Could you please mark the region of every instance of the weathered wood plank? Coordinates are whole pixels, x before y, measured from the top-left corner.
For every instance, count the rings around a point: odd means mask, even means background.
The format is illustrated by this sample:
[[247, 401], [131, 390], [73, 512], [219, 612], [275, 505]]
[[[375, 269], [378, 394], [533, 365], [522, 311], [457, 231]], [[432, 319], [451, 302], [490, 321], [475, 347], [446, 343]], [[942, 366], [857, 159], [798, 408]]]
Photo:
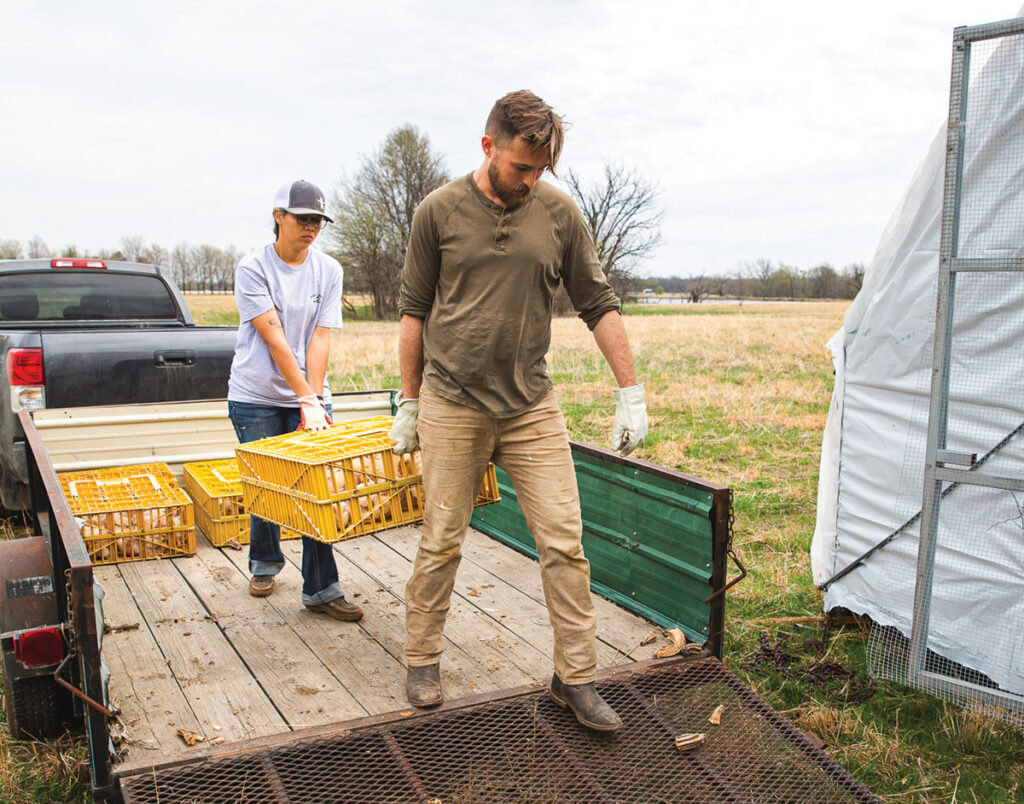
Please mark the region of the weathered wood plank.
[[[486, 569], [539, 602], [544, 600], [539, 570], [536, 561], [471, 528], [467, 536], [465, 549], [468, 560]], [[616, 664], [626, 659], [650, 658], [654, 654], [645, 647], [642, 656], [638, 656], [640, 643], [657, 626], [598, 595], [593, 595], [598, 618], [597, 638], [615, 650], [616, 654], [610, 664]]]
[[[341, 583], [348, 597], [364, 607], [364, 619], [358, 623], [344, 623], [305, 610], [301, 603], [301, 541], [281, 543], [287, 562], [272, 596], [260, 599], [248, 595], [247, 550], [216, 549], [201, 537], [196, 557], [131, 563], [96, 569], [109, 591], [106, 612], [114, 628], [139, 622], [139, 630], [108, 634], [103, 654], [113, 673], [112, 690], [121, 698], [131, 737], [168, 755], [190, 751], [176, 734], [178, 728], [230, 741], [406, 708], [404, 690], [405, 590], [419, 538], [418, 528], [404, 527], [335, 544]], [[442, 677], [448, 699], [548, 680], [551, 673], [551, 634], [536, 562], [471, 529], [446, 626]], [[594, 598], [599, 611], [599, 664], [614, 664], [654, 627], [601, 598]], [[148, 750], [131, 753], [119, 767], [149, 764]]]
[[[390, 584], [393, 580], [401, 590], [405, 583], [397, 583], [403, 572], [395, 564], [401, 561], [399, 556], [378, 543], [376, 549], [359, 550], [359, 563], [352, 562], [352, 553], [341, 554], [336, 547], [341, 584], [347, 595], [355, 593], [351, 590], [362, 588], [365, 592], [354, 598], [363, 608], [364, 616], [359, 624], [388, 654], [393, 665], [385, 665], [377, 675], [396, 704], [389, 711], [408, 706], [405, 696], [405, 667], [404, 663], [405, 611], [402, 599]], [[487, 690], [486, 669], [471, 657], [465, 656], [462, 650], [446, 640], [446, 654], [441, 670], [446, 697], [452, 698], [468, 696]], [[298, 564], [301, 558], [301, 545], [284, 543], [282, 549], [291, 562]], [[351, 541], [365, 541], [364, 549], [377, 540], [372, 536], [364, 536]]]
[[[338, 622], [325, 615], [307, 611], [301, 602], [301, 572], [290, 560], [276, 578], [275, 590], [270, 597], [259, 599], [248, 596], [248, 562], [246, 550], [236, 551], [223, 550], [225, 561], [230, 562], [240, 579], [235, 582], [240, 585], [230, 598], [214, 605], [238, 609], [237, 597], [241, 596], [251, 601], [245, 608], [273, 612], [278, 621], [267, 632], [274, 634], [283, 624], [303, 645], [302, 661], [315, 663], [368, 714], [391, 712], [406, 705], [404, 694], [405, 668], [382, 647], [368, 631], [366, 618], [358, 623]], [[373, 588], [365, 594], [358, 591], [360, 581], [366, 581], [361, 572], [355, 582], [344, 574], [341, 580], [347, 597], [369, 609], [378, 607], [377, 597], [383, 600], [391, 597]], [[318, 696], [315, 704], [322, 709], [323, 722], [333, 722], [352, 717]], [[291, 548], [284, 542], [286, 556]], [[295, 542], [297, 548], [301, 551], [301, 542]]]
[[[472, 694], [542, 680], [550, 676], [550, 662], [544, 654], [525, 640], [501, 627], [460, 598], [454, 595], [445, 630], [446, 649], [441, 671], [447, 695]], [[387, 535], [395, 531], [343, 541], [335, 545], [335, 553], [371, 577], [379, 587], [390, 592], [394, 600], [379, 612], [385, 618], [383, 635], [375, 628], [369, 629], [390, 642], [389, 652], [403, 658], [405, 633], [404, 589], [413, 568], [410, 561], [386, 544]], [[467, 688], [463, 693], [457, 685], [452, 686], [445, 676], [461, 675]]]
[[119, 723], [124, 742], [119, 748], [122, 762], [146, 764], [184, 747], [176, 734], [178, 727], [196, 732], [202, 727], [177, 682], [116, 566], [97, 566], [94, 574], [105, 593], [103, 604], [108, 630], [103, 639], [103, 657], [111, 673], [109, 692], [120, 708]]
[[198, 732], [208, 739], [238, 740], [287, 730], [287, 725], [174, 565], [173, 561], [153, 560], [120, 564], [120, 572], [199, 721]]
[[[506, 574], [500, 575], [487, 569], [488, 546], [483, 542], [494, 542], [490, 538], [471, 530], [478, 538], [467, 538], [463, 548], [463, 558], [458, 573], [454, 593], [504, 628], [525, 639], [548, 657], [553, 654], [553, 633], [546, 605], [522, 590], [520, 583], [540, 590], [540, 576], [538, 564], [526, 556], [514, 553], [508, 548], [499, 544], [499, 550], [513, 554], [502, 563]], [[414, 561], [419, 541], [419, 531], [399, 528], [387, 532], [384, 536], [388, 544], [410, 561]], [[596, 644], [598, 666], [613, 665], [621, 652], [599, 639]]]
[[[280, 595], [276, 598], [253, 598], [248, 592], [248, 575], [219, 550], [203, 540], [193, 557], [173, 560], [183, 577], [205, 606], [259, 685], [292, 729], [324, 724], [367, 715], [367, 711], [319, 658], [327, 637], [314, 639], [312, 645], [294, 628], [296, 601], [292, 595]], [[317, 638], [324, 632], [314, 628], [311, 633]], [[333, 637], [345, 632], [335, 627]], [[304, 620], [314, 619], [303, 611]]]

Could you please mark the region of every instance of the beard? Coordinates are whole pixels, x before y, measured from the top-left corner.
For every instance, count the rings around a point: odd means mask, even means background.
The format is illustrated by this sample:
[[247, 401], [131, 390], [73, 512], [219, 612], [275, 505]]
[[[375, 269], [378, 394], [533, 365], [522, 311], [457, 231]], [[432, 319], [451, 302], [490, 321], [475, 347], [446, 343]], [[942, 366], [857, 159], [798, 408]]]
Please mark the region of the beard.
[[530, 189], [525, 183], [513, 184], [504, 181], [500, 175], [495, 161], [493, 159], [488, 166], [487, 173], [491, 187], [495, 194], [507, 208], [511, 209], [522, 205], [529, 196]]

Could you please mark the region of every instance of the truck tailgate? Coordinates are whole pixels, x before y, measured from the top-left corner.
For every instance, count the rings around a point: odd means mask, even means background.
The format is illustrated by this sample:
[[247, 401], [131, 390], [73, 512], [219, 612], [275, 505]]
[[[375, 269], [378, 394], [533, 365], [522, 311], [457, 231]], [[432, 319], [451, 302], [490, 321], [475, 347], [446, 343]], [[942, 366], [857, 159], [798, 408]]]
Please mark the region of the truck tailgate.
[[236, 334], [235, 330], [215, 327], [168, 327], [135, 329], [98, 329], [87, 332], [52, 332], [42, 334], [47, 407], [65, 407], [109, 404], [112, 398], [142, 403], [194, 399], [226, 398], [228, 377]]

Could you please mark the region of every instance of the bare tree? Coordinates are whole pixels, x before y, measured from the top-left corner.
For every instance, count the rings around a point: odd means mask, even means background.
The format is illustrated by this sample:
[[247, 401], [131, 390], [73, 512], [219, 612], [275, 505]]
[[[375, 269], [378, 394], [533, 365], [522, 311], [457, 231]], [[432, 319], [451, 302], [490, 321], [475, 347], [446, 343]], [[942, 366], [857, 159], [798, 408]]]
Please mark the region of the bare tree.
[[20, 241], [12, 239], [0, 239], [0, 259], [22, 259], [24, 255]]
[[865, 273], [865, 265], [861, 262], [855, 262], [845, 266], [843, 270], [843, 275], [849, 287], [849, 297], [851, 298], [859, 292], [862, 286]]
[[601, 263], [609, 282], [621, 298], [629, 297], [634, 289], [633, 268], [643, 259], [649, 257], [661, 240], [660, 223], [664, 213], [657, 205], [658, 189], [633, 167], [605, 164], [603, 181], [589, 186], [571, 169], [567, 172], [565, 180], [571, 194], [579, 205], [593, 234]]
[[51, 251], [41, 237], [37, 235], [29, 240], [27, 246], [29, 258], [33, 259], [51, 257]]
[[333, 195], [331, 206], [336, 225], [327, 231], [329, 250], [353, 276], [356, 283], [365, 283], [372, 295], [375, 313], [379, 319], [397, 315], [401, 273], [415, 209], [425, 196], [448, 181], [442, 158], [432, 153], [428, 137], [412, 125], [407, 124], [393, 130], [372, 158], [363, 158], [361, 166], [354, 177], [341, 183]]
[[[702, 275], [690, 279], [688, 283], [686, 291], [689, 297], [691, 303], [698, 303], [708, 296], [716, 282], [714, 278], [707, 277]], [[716, 281], [720, 284], [720, 280]]]
[[122, 258], [126, 261], [131, 262], [140, 262], [146, 250], [144, 239], [140, 236], [126, 236], [121, 238], [121, 246], [119, 250]]
[[144, 251], [140, 259], [141, 262], [160, 266], [166, 268], [168, 266], [169, 254], [166, 249], [156, 244], [150, 244]]
[[810, 297], [823, 299], [830, 298], [841, 298], [843, 294], [841, 288], [840, 277], [829, 263], [823, 263], [814, 267], [808, 272], [809, 290]]
[[763, 297], [768, 295], [770, 279], [775, 269], [770, 259], [761, 257], [746, 263], [744, 273], [750, 277], [757, 285], [757, 295]]

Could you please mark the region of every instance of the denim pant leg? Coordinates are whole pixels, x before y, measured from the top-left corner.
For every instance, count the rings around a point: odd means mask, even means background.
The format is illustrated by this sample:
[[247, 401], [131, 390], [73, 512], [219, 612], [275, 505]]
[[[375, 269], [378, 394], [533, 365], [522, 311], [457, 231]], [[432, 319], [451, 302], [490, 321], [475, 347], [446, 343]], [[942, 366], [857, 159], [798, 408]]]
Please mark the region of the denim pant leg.
[[[301, 421], [300, 408], [286, 408], [229, 401], [229, 415], [240, 443], [244, 443], [295, 431]], [[303, 536], [302, 574], [303, 578], [302, 598], [304, 605], [326, 603], [343, 595], [331, 546]], [[255, 575], [277, 575], [283, 567], [285, 559], [280, 547], [280, 527], [275, 524], [251, 515], [249, 559], [250, 572]]]

